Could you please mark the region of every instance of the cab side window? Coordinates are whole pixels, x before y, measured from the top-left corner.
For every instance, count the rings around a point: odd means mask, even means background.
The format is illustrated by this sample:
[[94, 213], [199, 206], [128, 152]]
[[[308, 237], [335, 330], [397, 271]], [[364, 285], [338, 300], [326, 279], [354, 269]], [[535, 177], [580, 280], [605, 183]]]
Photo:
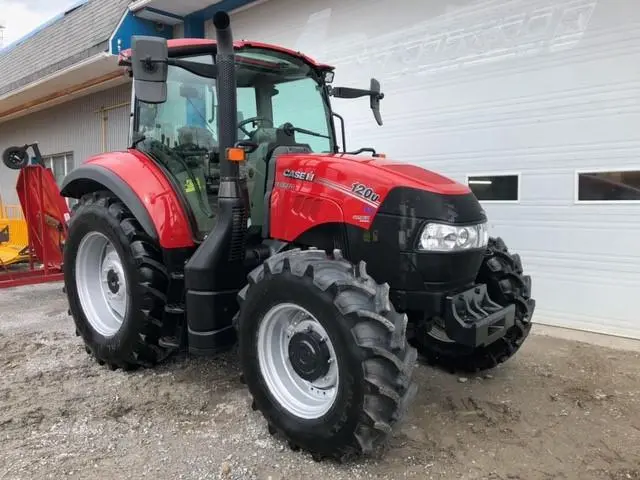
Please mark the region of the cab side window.
[[[318, 84], [311, 78], [307, 77], [299, 80], [277, 84], [278, 94], [272, 98], [273, 118], [274, 126], [278, 127], [288, 122], [296, 127], [312, 131], [321, 135], [330, 136], [326, 119], [326, 107], [323, 102], [319, 101]], [[331, 139], [296, 132], [296, 139], [298, 143], [308, 144], [314, 152], [331, 152]]]

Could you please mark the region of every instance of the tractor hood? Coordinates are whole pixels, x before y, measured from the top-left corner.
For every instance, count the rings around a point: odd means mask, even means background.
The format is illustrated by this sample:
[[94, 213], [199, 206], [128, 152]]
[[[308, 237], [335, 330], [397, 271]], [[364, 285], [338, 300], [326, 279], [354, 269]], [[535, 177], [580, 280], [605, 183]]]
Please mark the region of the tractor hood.
[[[398, 186], [402, 185], [426, 190], [445, 195], [455, 195], [466, 194], [470, 192], [468, 187], [449, 178], [415, 165], [405, 163], [375, 159], [367, 161], [367, 167], [375, 170], [379, 170], [396, 179]], [[361, 161], [353, 156], [349, 156], [348, 159], [354, 161]]]
[[[467, 186], [448, 178], [417, 166], [391, 160], [360, 155], [337, 154], [291, 153], [278, 156], [270, 207], [275, 220], [272, 226], [273, 237], [288, 240], [298, 238], [302, 233], [322, 223], [346, 223], [367, 230], [379, 214], [405, 219], [407, 231], [414, 231], [419, 225], [428, 220], [459, 224], [481, 223], [487, 218], [477, 199]], [[286, 222], [279, 222], [278, 218], [287, 218]]]
[[325, 180], [342, 184], [350, 188], [353, 182], [360, 182], [370, 187], [380, 189], [386, 192], [393, 188], [402, 186], [430, 192], [442, 195], [465, 195], [470, 193], [470, 189], [465, 185], [449, 178], [412, 164], [376, 157], [370, 157], [361, 155], [339, 154], [289, 154], [279, 157], [279, 165], [286, 165], [288, 169], [294, 169], [313, 170], [315, 176], [320, 180]]

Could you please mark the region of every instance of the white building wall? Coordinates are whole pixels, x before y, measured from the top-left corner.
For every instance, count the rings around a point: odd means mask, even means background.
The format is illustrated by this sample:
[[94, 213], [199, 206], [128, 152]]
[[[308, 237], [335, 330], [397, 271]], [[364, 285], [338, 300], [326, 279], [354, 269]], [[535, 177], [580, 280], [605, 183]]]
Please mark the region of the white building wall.
[[[9, 146], [37, 142], [43, 156], [72, 153], [76, 166], [90, 156], [101, 152], [126, 148], [129, 131], [129, 124], [131, 87], [129, 83], [90, 95], [4, 123], [0, 123], [0, 152]], [[15, 190], [17, 173], [0, 164], [0, 194], [6, 204], [18, 202]], [[108, 109], [101, 112], [102, 107]]]
[[386, 96], [381, 105], [385, 127], [377, 128], [365, 100], [334, 100], [335, 109], [346, 116], [349, 147], [374, 146], [393, 158], [415, 163], [465, 181], [467, 174], [516, 172], [520, 174], [520, 199], [518, 203], [486, 203], [492, 234], [501, 236], [522, 255], [527, 272], [533, 274], [538, 322], [640, 338], [640, 320], [635, 311], [634, 294], [640, 290], [640, 249], [636, 237], [640, 230], [640, 205], [634, 203], [595, 205], [575, 204], [575, 172], [581, 168], [640, 168], [640, 10], [636, 1], [558, 0], [400, 1], [392, 3], [380, 0], [272, 0], [232, 16], [235, 37], [282, 44], [338, 66], [335, 84], [366, 87], [372, 75], [380, 79]]

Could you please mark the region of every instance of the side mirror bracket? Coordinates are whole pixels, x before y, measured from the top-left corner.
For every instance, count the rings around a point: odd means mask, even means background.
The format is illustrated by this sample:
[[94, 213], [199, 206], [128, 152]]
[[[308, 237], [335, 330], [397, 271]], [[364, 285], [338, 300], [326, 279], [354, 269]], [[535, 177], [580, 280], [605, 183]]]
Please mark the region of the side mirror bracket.
[[370, 90], [345, 87], [335, 87], [327, 86], [329, 95], [336, 98], [351, 99], [363, 97], [367, 96], [370, 97], [370, 107], [373, 113], [375, 119], [378, 125], [382, 126], [383, 123], [380, 112], [380, 101], [384, 98], [384, 94], [381, 91], [380, 83], [376, 78], [371, 78]]

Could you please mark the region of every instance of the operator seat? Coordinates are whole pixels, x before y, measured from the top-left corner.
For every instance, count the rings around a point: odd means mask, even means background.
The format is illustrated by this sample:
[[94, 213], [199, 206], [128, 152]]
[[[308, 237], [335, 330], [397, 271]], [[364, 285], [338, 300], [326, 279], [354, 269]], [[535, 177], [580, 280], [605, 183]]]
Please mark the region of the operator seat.
[[271, 190], [274, 186], [276, 161], [277, 156], [286, 153], [308, 153], [312, 151], [309, 145], [297, 143], [294, 135], [287, 135], [282, 128], [272, 128], [260, 127], [253, 134], [251, 140], [258, 145], [257, 149], [247, 155], [247, 170], [246, 174], [252, 220], [254, 221], [255, 227], [251, 227], [251, 231], [256, 230], [261, 231], [261, 225], [267, 225], [268, 219], [264, 218], [265, 212], [265, 207], [270, 201]]
[[298, 143], [295, 138], [295, 134], [288, 135], [283, 128], [259, 128], [254, 135], [254, 142], [258, 144], [262, 157], [268, 166], [275, 157], [279, 154], [286, 153], [287, 151], [296, 152], [311, 152], [311, 147], [307, 144]]
[[266, 187], [267, 174], [271, 166], [275, 166], [275, 158], [279, 155], [285, 153], [298, 152], [303, 153], [312, 151], [309, 145], [297, 143], [294, 135], [289, 135], [285, 133], [283, 129], [260, 127], [252, 134], [252, 141], [258, 145], [257, 149], [247, 156], [248, 181], [254, 180], [261, 183]]

